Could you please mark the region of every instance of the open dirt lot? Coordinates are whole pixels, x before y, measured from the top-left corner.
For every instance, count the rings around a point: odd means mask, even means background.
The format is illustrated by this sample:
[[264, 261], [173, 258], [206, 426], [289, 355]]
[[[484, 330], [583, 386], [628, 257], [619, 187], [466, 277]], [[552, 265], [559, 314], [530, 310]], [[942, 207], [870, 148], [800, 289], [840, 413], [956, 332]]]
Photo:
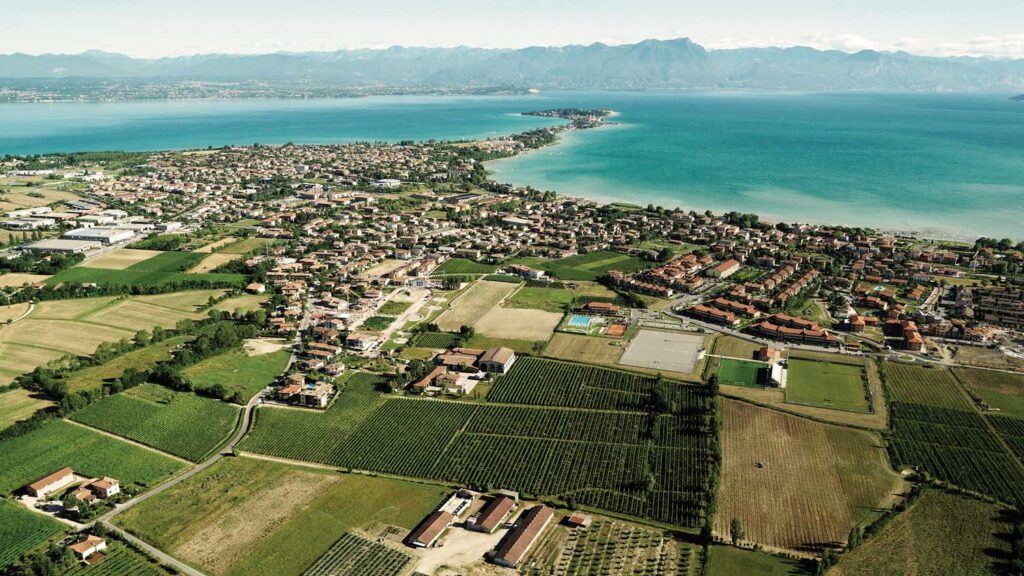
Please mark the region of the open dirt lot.
[[714, 530], [719, 536], [728, 537], [730, 520], [738, 517], [742, 522], [747, 540], [764, 545], [797, 550], [816, 549], [823, 545], [842, 545], [854, 524], [870, 517], [876, 507], [888, 502], [900, 489], [902, 480], [891, 469], [881, 440], [872, 433], [824, 424], [733, 400], [724, 400], [724, 423], [722, 431], [723, 466]]
[[288, 347], [289, 345], [288, 341], [284, 339], [259, 338], [247, 340], [244, 344], [244, 350], [248, 356], [259, 356], [272, 353]]
[[449, 308], [437, 318], [436, 322], [443, 331], [456, 331], [462, 326], [474, 326], [485, 314], [498, 306], [501, 302], [518, 288], [517, 284], [479, 280], [452, 301]]
[[235, 242], [237, 238], [229, 236], [213, 242], [212, 242], [194, 250], [195, 252], [204, 253], [212, 253], [217, 249]]
[[562, 317], [561, 314], [532, 309], [494, 308], [483, 316], [475, 325], [475, 330], [485, 336], [507, 339], [535, 341], [546, 341], [552, 334]]
[[212, 253], [197, 264], [186, 271], [189, 273], [206, 273], [211, 272], [226, 263], [236, 259], [241, 258], [241, 254]]
[[142, 250], [126, 248], [122, 248], [97, 257], [86, 262], [82, 265], [92, 268], [96, 268], [116, 270], [123, 270], [133, 265], [149, 259], [161, 253], [160, 251], [150, 250]]
[[691, 333], [648, 330], [639, 331], [619, 361], [622, 365], [684, 373], [691, 373], [695, 368], [700, 350], [704, 345], [704, 335]]
[[425, 574], [433, 574], [441, 567], [460, 568], [482, 563], [485, 553], [494, 548], [507, 533], [507, 529], [499, 529], [493, 535], [471, 531], [460, 527], [452, 527], [443, 537], [441, 546], [422, 550], [418, 556], [415, 571]]

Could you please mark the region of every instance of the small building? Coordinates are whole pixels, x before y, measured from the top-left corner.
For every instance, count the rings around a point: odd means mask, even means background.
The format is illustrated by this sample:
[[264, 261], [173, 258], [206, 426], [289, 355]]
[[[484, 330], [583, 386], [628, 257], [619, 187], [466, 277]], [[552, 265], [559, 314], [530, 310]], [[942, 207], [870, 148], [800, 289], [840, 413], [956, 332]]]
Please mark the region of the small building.
[[265, 284], [256, 282], [253, 282], [246, 286], [246, 291], [253, 294], [263, 294], [266, 290]]
[[335, 393], [335, 389], [332, 384], [325, 382], [319, 382], [311, 388], [305, 388], [299, 391], [298, 396], [298, 402], [302, 405], [317, 408], [326, 408], [330, 402]]
[[368, 351], [372, 350], [377, 346], [380, 337], [377, 333], [362, 331], [357, 331], [349, 334], [346, 339], [346, 346], [351, 349], [359, 351]]
[[586, 514], [579, 512], [575, 512], [566, 518], [565, 519], [565, 524], [574, 528], [588, 528], [592, 522], [592, 517]]
[[87, 561], [96, 554], [106, 549], [107, 545], [103, 538], [91, 534], [85, 536], [83, 539], [69, 546], [69, 547], [80, 560]]
[[119, 481], [108, 477], [104, 477], [88, 483], [83, 487], [92, 493], [95, 497], [105, 499], [109, 498], [121, 492]]
[[454, 516], [448, 512], [439, 510], [430, 514], [408, 537], [406, 541], [411, 546], [424, 548], [433, 546], [444, 532], [454, 520]]
[[33, 482], [26, 486], [26, 491], [31, 495], [38, 498], [43, 498], [68, 486], [75, 481], [75, 476], [73, 470], [68, 467], [64, 467]]
[[508, 371], [516, 360], [516, 356], [514, 350], [504, 347], [497, 347], [489, 350], [482, 355], [479, 361], [479, 366], [482, 371], [503, 374]]
[[774, 363], [779, 357], [779, 352], [774, 347], [768, 346], [763, 346], [755, 352], [754, 357], [757, 360], [770, 363]]
[[477, 515], [472, 517], [467, 521], [466, 526], [468, 529], [480, 532], [494, 533], [496, 529], [502, 525], [508, 516], [512, 513], [515, 508], [516, 503], [514, 499], [505, 495], [498, 495], [487, 504]]
[[514, 569], [528, 552], [530, 548], [554, 517], [554, 513], [552, 509], [544, 505], [538, 505], [523, 513], [517, 522], [516, 526], [497, 547], [492, 558], [496, 564]]

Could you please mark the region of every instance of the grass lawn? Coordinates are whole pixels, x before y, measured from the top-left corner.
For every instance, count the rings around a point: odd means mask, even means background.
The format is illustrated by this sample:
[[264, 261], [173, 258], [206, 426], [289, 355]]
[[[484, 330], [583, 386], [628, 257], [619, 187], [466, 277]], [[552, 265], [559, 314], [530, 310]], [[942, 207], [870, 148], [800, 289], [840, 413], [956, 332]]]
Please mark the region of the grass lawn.
[[765, 380], [763, 374], [767, 368], [766, 364], [752, 361], [748, 361], [736, 360], [728, 358], [721, 358], [718, 363], [717, 376], [719, 384], [742, 386], [756, 388], [762, 388]]
[[103, 384], [121, 376], [127, 368], [131, 367], [141, 371], [145, 371], [170, 358], [173, 350], [181, 344], [191, 339], [191, 336], [178, 336], [127, 353], [117, 357], [104, 364], [93, 366], [78, 370], [67, 375], [65, 379], [72, 392], [95, 388], [99, 388]]
[[786, 402], [824, 407], [833, 409], [864, 413], [870, 412], [870, 404], [866, 395], [863, 368], [856, 366], [792, 359], [788, 363], [788, 377], [785, 395]]
[[793, 306], [787, 306], [785, 310], [787, 314], [804, 318], [817, 322], [821, 325], [827, 327], [831, 326], [832, 322], [820, 303], [811, 299], [807, 299], [802, 302]]
[[390, 316], [397, 316], [405, 312], [412, 304], [412, 302], [403, 302], [392, 300], [383, 304], [378, 311], [379, 314]]
[[771, 555], [763, 552], [741, 549], [729, 546], [717, 545], [711, 548], [706, 572], [707, 576], [731, 576], [735, 575], [752, 576], [791, 576], [804, 575], [811, 576], [814, 572], [811, 566], [803, 564], [797, 560]]
[[345, 475], [243, 457], [224, 459], [205, 471], [123, 514], [116, 522], [145, 540], [216, 576], [300, 574], [349, 530], [383, 522], [412, 530], [450, 491], [436, 486], [357, 475]]
[[31, 512], [18, 503], [6, 500], [0, 500], [0, 572], [18, 560], [22, 554], [32, 551], [66, 530], [65, 526], [50, 518]]
[[611, 270], [617, 270], [626, 273], [635, 272], [653, 267], [657, 263], [644, 261], [636, 257], [617, 252], [604, 250], [591, 253], [581, 254], [543, 263], [538, 266], [562, 280], [594, 281]]
[[26, 419], [39, 410], [50, 406], [54, 403], [39, 397], [30, 391], [22, 389], [16, 389], [8, 392], [0, 393], [0, 431], [20, 420]]
[[490, 274], [497, 270], [497, 265], [479, 263], [468, 259], [460, 258], [451, 258], [440, 265], [431, 275], [464, 274]]
[[837, 576], [888, 576], [894, 574], [996, 574], [995, 564], [1008, 553], [1008, 544], [1004, 537], [1011, 530], [997, 506], [931, 489], [918, 499], [910, 509], [896, 517], [879, 533], [868, 539], [853, 551], [843, 554], [839, 563], [829, 574]]
[[215, 249], [215, 253], [244, 255], [261, 248], [270, 243], [271, 240], [263, 238], [244, 238], [228, 245]]
[[66, 421], [58, 420], [49, 423], [27, 434], [0, 442], [0, 494], [8, 494], [45, 475], [66, 466], [85, 476], [108, 476], [119, 479], [126, 488], [134, 484], [149, 486], [162, 481], [185, 466], [182, 462]]
[[536, 309], [552, 312], [565, 312], [576, 295], [572, 290], [561, 288], [550, 288], [526, 286], [521, 288], [505, 301], [504, 306], [511, 308]]
[[251, 356], [241, 351], [232, 351], [208, 358], [183, 370], [183, 374], [191, 381], [195, 389], [203, 390], [220, 383], [232, 392], [240, 390], [245, 398], [250, 398], [282, 374], [290, 357], [290, 350], [281, 350], [268, 354]]
[[361, 325], [361, 329], [378, 332], [387, 329], [395, 320], [395, 318], [390, 316], [382, 316], [378, 315], [376, 316], [372, 316], [366, 319]]
[[971, 391], [979, 396], [991, 407], [1009, 416], [1024, 418], [1024, 374], [1016, 374], [987, 370], [954, 368], [954, 375]]
[[268, 295], [242, 294], [240, 295], [231, 297], [224, 300], [215, 305], [213, 309], [230, 312], [239, 312], [244, 313], [257, 310], [270, 299]]

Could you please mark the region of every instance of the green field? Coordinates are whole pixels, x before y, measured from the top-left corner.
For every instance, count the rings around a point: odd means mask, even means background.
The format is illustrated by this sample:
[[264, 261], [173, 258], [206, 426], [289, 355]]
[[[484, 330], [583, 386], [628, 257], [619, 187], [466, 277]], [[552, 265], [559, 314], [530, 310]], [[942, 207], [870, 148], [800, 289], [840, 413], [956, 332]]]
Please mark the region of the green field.
[[764, 363], [726, 358], [720, 358], [718, 363], [717, 376], [718, 384], [741, 386], [756, 388], [763, 388], [766, 379], [765, 374], [768, 367]]
[[366, 319], [361, 326], [362, 329], [377, 332], [385, 330], [395, 321], [395, 317], [375, 315]]
[[51, 406], [52, 403], [27, 390], [21, 389], [16, 389], [8, 392], [0, 393], [0, 430], [4, 429], [18, 421], [26, 419], [39, 410]]
[[785, 393], [785, 402], [863, 413], [870, 413], [871, 407], [866, 395], [864, 368], [857, 366], [794, 359], [788, 361], [787, 387]]
[[936, 477], [956, 484], [964, 488], [993, 496], [1007, 502], [1024, 501], [1024, 469], [995, 434], [989, 424], [976, 408], [948, 369], [919, 367], [888, 362], [884, 366], [886, 390], [890, 400], [889, 406], [893, 430], [889, 448], [893, 466], [917, 466]]
[[424, 332], [416, 335], [413, 340], [413, 345], [417, 347], [437, 349], [446, 349], [455, 346], [459, 343], [459, 337], [455, 334], [443, 332]]
[[195, 390], [206, 390], [220, 383], [229, 390], [229, 394], [238, 391], [247, 399], [252, 397], [282, 374], [288, 363], [291, 354], [290, 350], [280, 350], [269, 354], [250, 356], [241, 351], [232, 351], [208, 358], [186, 368], [181, 372], [189, 379]]
[[383, 304], [378, 311], [379, 314], [387, 316], [397, 316], [405, 312], [412, 304], [412, 302], [403, 302], [391, 300]]
[[347, 532], [381, 523], [412, 529], [451, 491], [442, 487], [357, 475], [343, 475], [249, 458], [232, 458], [222, 460], [208, 469], [121, 515], [116, 522], [145, 540], [210, 574], [221, 576], [300, 575], [331, 548]]
[[262, 248], [272, 241], [264, 238], [244, 238], [235, 242], [216, 249], [216, 253], [244, 255]]
[[1003, 537], [1010, 532], [1010, 526], [1002, 521], [999, 508], [993, 505], [931, 489], [918, 499], [909, 510], [897, 516], [879, 533], [869, 538], [858, 548], [841, 556], [839, 564], [828, 574], [838, 576], [889, 576], [895, 574], [938, 574], [978, 575], [1002, 573], [996, 570], [996, 566], [1008, 551], [1008, 544]]
[[1024, 418], [1024, 374], [1004, 372], [989, 370], [957, 368], [953, 370], [956, 377], [973, 393], [977, 395], [994, 410], [998, 411], [1006, 415]]
[[71, 467], [79, 474], [92, 477], [109, 476], [120, 480], [125, 487], [136, 485], [141, 487], [150, 486], [163, 480], [186, 466], [181, 462], [154, 452], [65, 421], [53, 421], [30, 433], [0, 442], [0, 494], [8, 494], [41, 477], [65, 466]]
[[201, 461], [225, 443], [236, 427], [240, 410], [234, 405], [184, 392], [176, 392], [158, 385], [144, 384], [130, 390], [107, 397], [74, 414], [72, 419], [195, 462]]
[[187, 336], [166, 339], [157, 343], [126, 353], [100, 365], [92, 366], [69, 373], [65, 378], [71, 391], [78, 391], [97, 388], [106, 383], [120, 377], [126, 369], [131, 368], [141, 371], [149, 370], [159, 363], [170, 359], [173, 349], [192, 338]]
[[654, 267], [656, 263], [644, 261], [636, 257], [617, 252], [604, 250], [590, 253], [577, 255], [541, 263], [537, 266], [562, 280], [575, 281], [593, 281], [610, 271], [615, 270], [627, 273], [635, 272], [649, 268]]
[[31, 551], [41, 546], [51, 539], [65, 531], [65, 526], [45, 516], [31, 512], [18, 503], [0, 499], [0, 572], [20, 559], [21, 555]]
[[814, 572], [813, 567], [792, 559], [776, 556], [761, 552], [736, 548], [730, 546], [716, 545], [711, 548], [706, 572], [707, 576], [731, 576], [735, 575], [752, 576], [811, 576]]
[[575, 297], [575, 293], [571, 290], [559, 288], [550, 288], [526, 286], [520, 289], [505, 301], [503, 305], [510, 308], [538, 309], [553, 312], [563, 312], [568, 309]]
[[201, 253], [189, 252], [164, 252], [151, 258], [120, 270], [103, 269], [84, 266], [76, 266], [63, 271], [46, 281], [50, 286], [62, 283], [91, 283], [107, 285], [141, 286], [145, 287], [160, 286], [166, 284], [184, 282], [205, 282], [212, 285], [239, 286], [244, 282], [244, 277], [238, 274], [189, 274], [184, 272], [199, 263], [206, 255]]
[[435, 269], [432, 275], [449, 275], [453, 274], [458, 275], [464, 274], [483, 275], [493, 273], [498, 267], [497, 265], [485, 264], [462, 258], [451, 258], [443, 263]]

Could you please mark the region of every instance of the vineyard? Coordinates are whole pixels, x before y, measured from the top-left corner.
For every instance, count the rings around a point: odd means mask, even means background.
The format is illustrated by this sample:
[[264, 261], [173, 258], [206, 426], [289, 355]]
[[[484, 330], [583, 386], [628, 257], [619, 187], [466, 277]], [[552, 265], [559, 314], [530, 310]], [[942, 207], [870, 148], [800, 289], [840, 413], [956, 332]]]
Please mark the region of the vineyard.
[[425, 332], [417, 335], [414, 339], [412, 345], [418, 347], [436, 349], [447, 349], [458, 345], [459, 341], [459, 336], [451, 333], [437, 332]]
[[133, 485], [148, 486], [161, 481], [184, 467], [181, 462], [168, 457], [65, 421], [53, 421], [27, 434], [0, 442], [0, 493], [7, 494], [41, 477], [65, 466], [70, 467], [83, 476], [109, 476], [120, 480], [125, 488]]
[[97, 564], [90, 566], [78, 563], [68, 571], [64, 572], [62, 576], [166, 576], [175, 573], [151, 560], [143, 554], [116, 540], [107, 538], [108, 548], [102, 552], [105, 557]]
[[[586, 410], [518, 405], [475, 404], [435, 400], [383, 399], [379, 395], [345, 398], [355, 387], [351, 381], [340, 399], [324, 414], [306, 414], [270, 408], [261, 408], [253, 434], [242, 445], [243, 450], [349, 468], [456, 482], [481, 487], [513, 489], [537, 496], [571, 497], [580, 503], [680, 525], [698, 525], [702, 520], [711, 495], [707, 494], [716, 468], [713, 437], [715, 400], [705, 388], [665, 382], [663, 395], [676, 410], [670, 414]], [[546, 397], [542, 388], [533, 388], [528, 395], [520, 394], [514, 381], [502, 380], [505, 391], [521, 401], [525, 396], [537, 402], [649, 407], [656, 380], [617, 371], [525, 358], [523, 372], [547, 367], [550, 380], [563, 383], [572, 377], [577, 388], [602, 391], [598, 394], [558, 391]], [[520, 375], [520, 382], [537, 382]]]
[[227, 403], [200, 397], [190, 393], [176, 392], [157, 385], [145, 384], [126, 392], [109, 396], [76, 413], [72, 418], [83, 423], [141, 443], [198, 463], [223, 444], [234, 429], [238, 419], [239, 407]]
[[1013, 451], [1020, 459], [1024, 460], [1024, 420], [1018, 418], [1002, 416], [989, 416], [990, 421]]
[[303, 576], [343, 576], [348, 575], [371, 576], [398, 576], [404, 572], [412, 557], [399, 550], [346, 532], [338, 541], [305, 572]]
[[31, 551], [62, 532], [64, 528], [61, 524], [42, 515], [33, 513], [14, 502], [6, 500], [0, 500], [0, 572], [19, 559], [22, 554]]
[[976, 411], [949, 371], [888, 364], [886, 368], [893, 432], [889, 448], [894, 466], [917, 466], [940, 479], [948, 481], [967, 489], [991, 495], [1007, 502], [1024, 501], [1024, 469], [992, 432], [982, 415]]
[[510, 372], [501, 378], [488, 395], [488, 399], [493, 402], [524, 404], [539, 406], [558, 406], [597, 409], [645, 410], [655, 383], [655, 378], [609, 369], [579, 364], [528, 357], [517, 360]]

